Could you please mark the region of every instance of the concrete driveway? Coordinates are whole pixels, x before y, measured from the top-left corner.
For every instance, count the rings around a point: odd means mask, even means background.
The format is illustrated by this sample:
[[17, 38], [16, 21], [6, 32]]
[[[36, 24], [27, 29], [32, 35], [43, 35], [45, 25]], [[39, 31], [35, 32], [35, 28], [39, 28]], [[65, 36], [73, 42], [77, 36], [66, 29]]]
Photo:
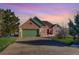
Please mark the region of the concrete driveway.
[[[64, 46], [60, 46], [46, 45], [37, 45], [25, 43], [19, 43], [23, 41], [25, 41], [23, 42], [27, 41], [25, 42], [30, 41], [35, 39], [36, 40], [40, 39], [38, 40], [49, 40], [47, 39], [51, 40], [48, 38], [25, 38], [27, 39], [17, 40], [17, 42], [8, 46], [4, 51], [0, 53], [2, 55], [78, 55], [79, 53], [79, 48], [76, 48]], [[33, 42], [32, 41], [32, 43], [33, 43]]]

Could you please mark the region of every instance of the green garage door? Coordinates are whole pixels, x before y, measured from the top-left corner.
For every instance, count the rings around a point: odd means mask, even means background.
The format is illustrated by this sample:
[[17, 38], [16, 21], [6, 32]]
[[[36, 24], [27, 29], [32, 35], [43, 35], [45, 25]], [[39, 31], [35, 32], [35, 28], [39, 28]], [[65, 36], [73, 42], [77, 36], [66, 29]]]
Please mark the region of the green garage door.
[[35, 37], [39, 35], [39, 31], [36, 29], [26, 29], [28, 30], [23, 30], [23, 36], [26, 37]]

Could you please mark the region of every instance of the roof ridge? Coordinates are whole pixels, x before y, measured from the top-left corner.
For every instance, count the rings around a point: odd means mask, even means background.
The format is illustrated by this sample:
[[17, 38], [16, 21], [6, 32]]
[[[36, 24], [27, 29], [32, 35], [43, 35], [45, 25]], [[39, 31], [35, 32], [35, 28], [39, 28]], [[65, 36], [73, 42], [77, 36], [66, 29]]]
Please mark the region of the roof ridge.
[[35, 17], [32, 18], [32, 22], [33, 21], [39, 25], [40, 26], [45, 26], [45, 25], [39, 18], [35, 16]]
[[39, 18], [35, 16], [35, 17], [32, 18], [35, 19], [35, 18], [38, 19], [39, 22], [41, 22], [41, 24], [45, 25]]

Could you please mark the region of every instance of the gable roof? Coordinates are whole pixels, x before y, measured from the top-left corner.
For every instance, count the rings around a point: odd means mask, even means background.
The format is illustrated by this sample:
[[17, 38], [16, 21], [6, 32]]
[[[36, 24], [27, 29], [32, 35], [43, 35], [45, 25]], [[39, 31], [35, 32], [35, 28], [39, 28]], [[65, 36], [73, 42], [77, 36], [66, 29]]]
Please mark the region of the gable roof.
[[50, 28], [51, 27], [55, 25], [47, 21], [42, 21], [44, 24]]
[[45, 25], [39, 18], [35, 17], [31, 18], [33, 19], [29, 19], [37, 25], [37, 26], [42, 27], [40, 26], [45, 26]]
[[50, 27], [51, 28], [55, 26], [62, 28], [61, 27], [61, 26], [57, 24], [55, 24]]
[[[39, 27], [45, 26], [45, 25], [39, 18], [35, 17], [31, 18], [27, 21], [31, 20], [29, 21], [31, 21], [36, 25]], [[26, 21], [25, 23], [20, 26], [21, 27], [26, 26], [24, 25], [28, 22]]]
[[[28, 19], [31, 21], [39, 27], [45, 26], [49, 26], [47, 27], [51, 28], [57, 25], [59, 27], [61, 27], [57, 24], [53, 24], [47, 21], [42, 21], [37, 17], [35, 15], [35, 17]], [[28, 22], [26, 21], [25, 23], [20, 26], [21, 27], [26, 26], [24, 25]]]

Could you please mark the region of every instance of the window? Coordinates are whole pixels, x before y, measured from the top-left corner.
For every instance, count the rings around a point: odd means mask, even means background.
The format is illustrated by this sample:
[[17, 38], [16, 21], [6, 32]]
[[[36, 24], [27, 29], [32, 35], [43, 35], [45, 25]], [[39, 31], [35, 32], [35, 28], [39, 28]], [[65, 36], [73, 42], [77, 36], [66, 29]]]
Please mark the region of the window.
[[49, 29], [47, 29], [47, 34], [49, 34]]
[[47, 29], [47, 34], [53, 34], [53, 30], [51, 29]]
[[50, 33], [51, 34], [53, 34], [53, 30], [51, 28]]

